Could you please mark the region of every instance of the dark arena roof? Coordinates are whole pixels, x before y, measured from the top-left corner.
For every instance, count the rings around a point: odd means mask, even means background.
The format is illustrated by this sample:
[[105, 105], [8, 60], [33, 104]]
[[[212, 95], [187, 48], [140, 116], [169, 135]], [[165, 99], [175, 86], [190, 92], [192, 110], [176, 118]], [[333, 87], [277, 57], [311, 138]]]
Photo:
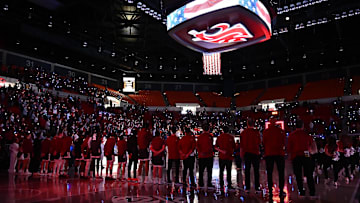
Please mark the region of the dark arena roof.
[[[357, 49], [360, 42], [356, 29], [360, 19], [359, 10], [360, 6], [358, 0], [344, 0], [264, 1], [271, 14], [272, 19], [273, 35], [269, 41], [234, 51], [222, 54], [222, 76], [204, 76], [202, 68], [202, 55], [182, 46], [168, 36], [166, 28], [163, 21], [170, 12], [190, 1], [178, 0], [123, 0], [95, 0], [91, 1], [83, 0], [2, 0], [1, 4], [0, 17], [1, 32], [0, 47], [11, 51], [99, 74], [119, 79], [124, 75], [131, 76], [136, 76], [138, 81], [162, 81], [218, 83], [223, 84], [225, 80], [231, 80], [235, 83], [261, 80], [310, 72], [332, 70], [330, 77], [341, 77], [345, 72], [341, 68], [359, 66], [360, 60], [360, 53]], [[149, 13], [157, 13], [155, 17]], [[147, 7], [139, 6], [138, 2]]]

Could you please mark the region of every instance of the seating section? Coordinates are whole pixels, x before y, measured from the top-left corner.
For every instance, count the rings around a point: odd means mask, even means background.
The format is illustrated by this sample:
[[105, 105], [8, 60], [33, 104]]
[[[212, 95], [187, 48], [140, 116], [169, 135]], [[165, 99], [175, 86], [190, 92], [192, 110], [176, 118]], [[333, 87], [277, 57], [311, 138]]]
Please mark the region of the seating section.
[[137, 102], [138, 104], [148, 106], [166, 106], [161, 93], [160, 91], [141, 90], [137, 93], [139, 94], [133, 94], [127, 95], [131, 98]]
[[175, 106], [176, 103], [196, 103], [200, 104], [199, 100], [196, 97], [193, 92], [187, 91], [166, 91], [166, 93], [169, 103], [171, 106]]
[[280, 86], [278, 87], [268, 88], [264, 94], [259, 100], [260, 101], [270, 100], [281, 99], [285, 99], [285, 101], [290, 101], [294, 100], [294, 98], [299, 90], [299, 89], [301, 86], [301, 84], [293, 84], [295, 85]]
[[95, 87], [100, 91], [106, 92], [106, 91], [112, 96], [116, 98], [121, 98], [121, 100], [125, 101], [131, 104], [134, 104], [134, 102], [129, 98], [125, 95], [111, 88], [106, 87], [102, 85], [96, 84], [91, 84], [91, 86]]
[[329, 80], [324, 80], [313, 82], [308, 82], [305, 86], [303, 91], [299, 98], [299, 100], [303, 101], [304, 100], [308, 100], [326, 98], [339, 97], [344, 95], [344, 84], [345, 84], [343, 79], [331, 79]]
[[251, 105], [260, 94], [263, 90], [264, 89], [260, 89], [256, 90], [244, 91], [237, 93], [236, 102], [236, 106], [239, 107], [243, 107]]
[[229, 108], [231, 104], [231, 97], [224, 97], [217, 93], [213, 92], [198, 92], [199, 95], [209, 108], [210, 107], [222, 107]]
[[352, 95], [359, 95], [360, 85], [360, 76], [355, 76], [351, 78], [353, 79], [352, 83]]

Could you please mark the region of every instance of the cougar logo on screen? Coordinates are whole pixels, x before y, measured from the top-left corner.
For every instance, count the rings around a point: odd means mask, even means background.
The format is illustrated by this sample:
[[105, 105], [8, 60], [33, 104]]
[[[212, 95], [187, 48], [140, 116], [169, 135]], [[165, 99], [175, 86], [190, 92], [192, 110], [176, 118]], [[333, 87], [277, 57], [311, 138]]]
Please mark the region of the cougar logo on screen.
[[211, 30], [218, 29], [218, 31], [212, 34], [208, 34], [206, 30], [198, 32], [199, 31], [193, 30], [192, 30], [187, 33], [191, 35], [195, 38], [191, 39], [194, 41], [202, 41], [212, 43], [226, 43], [239, 42], [243, 42], [247, 41], [248, 38], [253, 38], [253, 36], [247, 29], [243, 24], [239, 23], [232, 26], [231, 26], [227, 23], [220, 23], [211, 27]]

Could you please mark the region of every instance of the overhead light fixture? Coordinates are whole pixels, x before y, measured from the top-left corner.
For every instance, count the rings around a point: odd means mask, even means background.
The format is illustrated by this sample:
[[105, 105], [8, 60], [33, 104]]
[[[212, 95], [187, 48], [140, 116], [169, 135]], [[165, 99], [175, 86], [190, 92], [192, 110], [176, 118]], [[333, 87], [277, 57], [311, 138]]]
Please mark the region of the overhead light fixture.
[[305, 59], [307, 58], [307, 55], [305, 53], [302, 58]]
[[272, 59], [270, 63], [272, 65], [276, 64], [274, 63], [276, 62]]
[[8, 4], [5, 4], [3, 8], [4, 11], [8, 11], [9, 9], [9, 8]]
[[[111, 57], [116, 57], [116, 53], [114, 52], [112, 52], [111, 55]], [[127, 61], [127, 58], [125, 57], [124, 61]]]
[[340, 46], [339, 51], [340, 52], [342, 52], [344, 50], [342, 46]]
[[88, 44], [85, 40], [82, 45], [85, 49], [88, 45]]

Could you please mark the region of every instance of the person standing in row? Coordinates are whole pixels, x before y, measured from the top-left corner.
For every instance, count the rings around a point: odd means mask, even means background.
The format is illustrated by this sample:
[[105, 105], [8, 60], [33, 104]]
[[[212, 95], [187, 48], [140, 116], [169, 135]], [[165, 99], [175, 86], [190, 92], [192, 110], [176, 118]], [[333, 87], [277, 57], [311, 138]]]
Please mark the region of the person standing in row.
[[175, 179], [172, 180], [176, 183], [179, 183], [179, 172], [180, 160], [180, 156], [178, 148], [179, 139], [176, 135], [177, 129], [174, 125], [171, 130], [172, 132], [172, 134], [167, 138], [166, 142], [168, 157], [168, 161], [167, 178], [167, 182], [170, 183], [171, 183], [170, 175], [171, 173], [173, 163], [175, 163], [175, 170], [176, 172]]
[[306, 133], [303, 129], [303, 122], [300, 120], [296, 120], [296, 130], [292, 132], [289, 136], [288, 141], [288, 152], [290, 153], [294, 172], [296, 177], [296, 180], [300, 196], [305, 196], [305, 192], [303, 186], [303, 179], [302, 172], [303, 170], [305, 175], [307, 179], [307, 184], [310, 192], [310, 196], [315, 196], [315, 186], [313, 176], [313, 171], [311, 165], [313, 165], [311, 157], [311, 148], [314, 142], [310, 135]]
[[270, 118], [270, 124], [268, 128], [264, 130], [263, 135], [263, 143], [265, 154], [266, 167], [267, 175], [268, 182], [269, 196], [272, 197], [273, 178], [272, 177], [274, 166], [274, 162], [277, 165], [279, 181], [280, 197], [284, 196], [285, 194], [283, 190], [284, 186], [285, 178], [285, 158], [284, 160], [285, 152], [285, 137], [286, 139], [285, 133], [281, 128], [276, 125], [276, 118]]
[[253, 166], [254, 172], [255, 184], [255, 191], [260, 193], [259, 174], [260, 152], [259, 148], [260, 148], [261, 139], [260, 138], [260, 134], [258, 130], [254, 129], [254, 121], [250, 119], [248, 119], [247, 123], [247, 127], [241, 134], [241, 148], [244, 154], [245, 166], [245, 183], [246, 191], [249, 192], [250, 190], [250, 175], [251, 165]]
[[[117, 142], [118, 160], [118, 178], [119, 180], [123, 180], [124, 178], [125, 170], [127, 159], [126, 153], [127, 149], [127, 143], [125, 139], [124, 139], [122, 135], [120, 136], [119, 137]], [[120, 172], [121, 170], [121, 174]]]
[[196, 148], [198, 153], [199, 161], [199, 186], [202, 187], [204, 186], [203, 175], [205, 169], [206, 167], [207, 173], [207, 187], [214, 187], [211, 182], [212, 180], [213, 157], [213, 141], [212, 134], [209, 133], [209, 129], [210, 129], [208, 124], [204, 124], [202, 127], [204, 132], [198, 136], [198, 138], [196, 144]]
[[[163, 159], [164, 155], [165, 146], [164, 141], [160, 136], [160, 132], [158, 131], [155, 132], [155, 137], [153, 138], [150, 147], [151, 152], [152, 150], [152, 154], [153, 174], [153, 182], [156, 184], [162, 184], [162, 171], [164, 163]], [[158, 181], [156, 181], [156, 178], [158, 178]]]
[[[114, 159], [114, 148], [116, 141], [113, 133], [111, 133], [109, 138], [107, 139], [105, 144], [104, 147], [104, 154], [107, 160], [106, 171], [106, 177], [112, 178], [113, 165]], [[110, 174], [110, 176], [108, 176], [108, 171]]]
[[196, 146], [196, 142], [194, 137], [193, 136], [191, 131], [190, 128], [186, 128], [185, 132], [185, 136], [180, 139], [179, 144], [179, 149], [180, 157], [183, 161], [183, 167], [184, 165], [183, 172], [183, 185], [185, 186], [187, 182], [186, 180], [187, 178], [187, 172], [189, 169], [190, 184], [191, 186], [195, 186], [194, 171], [194, 161], [195, 163], [194, 151]]
[[221, 188], [224, 187], [224, 175], [223, 173], [226, 166], [227, 176], [227, 183], [228, 189], [233, 189], [231, 181], [231, 171], [233, 158], [233, 154], [235, 149], [235, 143], [234, 136], [228, 133], [230, 129], [226, 126], [224, 126], [223, 129], [223, 133], [217, 138], [216, 143], [215, 149], [219, 152], [219, 156], [220, 174], [219, 173], [220, 179], [220, 184]]
[[143, 182], [147, 183], [149, 182], [148, 178], [149, 168], [149, 146], [152, 139], [152, 136], [149, 129], [149, 125], [146, 123], [145, 123], [142, 128], [138, 131], [137, 136], [138, 153], [139, 153], [138, 157], [140, 162], [139, 161], [138, 175], [141, 176], [142, 174], [143, 166], [145, 166], [145, 180], [144, 178]]
[[133, 130], [129, 137], [127, 141], [127, 149], [129, 158], [128, 171], [128, 179], [131, 180], [131, 168], [133, 164], [134, 166], [134, 171], [133, 175], [134, 179], [136, 179], [136, 175], [138, 159], [137, 135], [137, 131], [135, 130]]

